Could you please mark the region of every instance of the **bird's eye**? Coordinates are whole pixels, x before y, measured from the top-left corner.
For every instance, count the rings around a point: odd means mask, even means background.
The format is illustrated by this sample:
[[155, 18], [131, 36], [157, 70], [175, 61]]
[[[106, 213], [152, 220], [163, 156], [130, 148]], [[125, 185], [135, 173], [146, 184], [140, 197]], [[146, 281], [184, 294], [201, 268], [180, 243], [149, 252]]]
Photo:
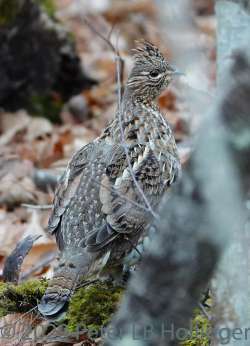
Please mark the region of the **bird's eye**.
[[150, 72], [150, 77], [155, 78], [156, 78], [160, 75], [160, 71], [158, 70], [154, 70]]

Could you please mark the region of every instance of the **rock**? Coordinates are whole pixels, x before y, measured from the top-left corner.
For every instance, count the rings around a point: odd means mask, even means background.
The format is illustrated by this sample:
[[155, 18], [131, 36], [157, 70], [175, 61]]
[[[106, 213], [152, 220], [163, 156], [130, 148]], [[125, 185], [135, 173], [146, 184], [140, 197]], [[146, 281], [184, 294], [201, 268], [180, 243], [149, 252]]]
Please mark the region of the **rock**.
[[[13, 4], [12, 12], [5, 15], [7, 17], [0, 16], [0, 73], [1, 77], [0, 92], [0, 106], [6, 110], [14, 111], [21, 108], [32, 109], [32, 100], [37, 100], [37, 96], [42, 97], [55, 95], [64, 102], [68, 100], [71, 96], [76, 94], [96, 83], [94, 80], [87, 76], [82, 67], [80, 59], [76, 52], [74, 40], [70, 34], [57, 22], [52, 18], [33, 0], [14, 0], [15, 8]], [[9, 0], [2, 0], [0, 3], [0, 10], [9, 6]]]

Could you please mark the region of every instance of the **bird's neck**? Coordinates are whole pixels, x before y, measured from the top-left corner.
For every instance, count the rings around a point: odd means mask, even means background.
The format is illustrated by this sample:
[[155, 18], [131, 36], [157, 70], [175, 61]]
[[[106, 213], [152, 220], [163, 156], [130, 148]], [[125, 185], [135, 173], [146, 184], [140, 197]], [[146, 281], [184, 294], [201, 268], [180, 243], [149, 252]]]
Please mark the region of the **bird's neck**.
[[[166, 125], [160, 112], [158, 107], [153, 99], [147, 99], [143, 97], [129, 93], [125, 91], [122, 100], [121, 109], [116, 111], [116, 117], [109, 128], [111, 137], [113, 141], [120, 143], [123, 138], [127, 144], [139, 143], [143, 143], [148, 141], [151, 133], [157, 129], [165, 126]], [[123, 135], [121, 135], [121, 128], [122, 126]]]
[[146, 113], [151, 114], [150, 109], [156, 109], [157, 107], [155, 102], [155, 98], [149, 97], [138, 92], [138, 94], [129, 88], [125, 88], [125, 90], [122, 99], [121, 109], [116, 112], [116, 117], [121, 117], [124, 128], [135, 121], [137, 121], [139, 117], [141, 122], [146, 122], [150, 121], [150, 117], [145, 117], [146, 110], [150, 111]]
[[131, 109], [131, 105], [133, 108], [133, 106], [137, 107], [141, 105], [142, 106], [146, 106], [148, 107], [155, 106], [155, 102], [156, 96], [152, 94], [148, 95], [143, 94], [143, 93], [138, 90], [134, 90], [126, 86], [124, 92], [122, 99], [122, 111], [126, 111], [127, 109]]

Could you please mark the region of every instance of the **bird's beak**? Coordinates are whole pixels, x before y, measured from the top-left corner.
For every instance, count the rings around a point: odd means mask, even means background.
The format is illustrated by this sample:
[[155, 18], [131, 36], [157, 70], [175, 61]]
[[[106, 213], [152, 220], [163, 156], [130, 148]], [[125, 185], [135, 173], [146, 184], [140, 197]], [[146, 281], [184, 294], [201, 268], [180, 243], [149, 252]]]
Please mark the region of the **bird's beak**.
[[184, 72], [180, 71], [176, 68], [174, 67], [172, 67], [171, 75], [174, 76], [183, 76], [186, 74]]

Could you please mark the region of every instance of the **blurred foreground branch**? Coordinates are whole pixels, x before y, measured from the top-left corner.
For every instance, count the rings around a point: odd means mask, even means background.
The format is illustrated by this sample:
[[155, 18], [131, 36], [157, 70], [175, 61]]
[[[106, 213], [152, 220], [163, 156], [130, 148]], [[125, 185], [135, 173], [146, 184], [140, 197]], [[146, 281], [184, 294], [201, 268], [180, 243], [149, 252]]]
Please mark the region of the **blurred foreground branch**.
[[[239, 79], [235, 81], [210, 113], [204, 123], [199, 137], [196, 144], [196, 150], [192, 157], [180, 183], [172, 190], [172, 198], [162, 202], [160, 213], [161, 222], [158, 223], [158, 232], [146, 252], [140, 268], [131, 280], [126, 296], [120, 309], [113, 321], [112, 335], [108, 333], [105, 345], [116, 345], [119, 339], [119, 345], [176, 345], [187, 336], [186, 331], [179, 328], [188, 328], [195, 307], [203, 290], [207, 285], [225, 248], [230, 242], [234, 233], [238, 231], [244, 220], [242, 197], [242, 188], [248, 174], [250, 143], [249, 138], [243, 134], [250, 132], [250, 121], [249, 114], [250, 102], [248, 97], [250, 89], [250, 63], [241, 55], [236, 57], [233, 70], [239, 70]], [[232, 93], [235, 93], [233, 106], [231, 103]], [[244, 145], [238, 145], [243, 138], [245, 138]]]
[[[249, 111], [250, 107], [248, 94], [250, 90], [249, 80], [250, 72], [248, 58], [236, 51], [242, 50], [247, 52], [249, 45], [250, 15], [245, 9], [246, 1], [242, 0], [216, 0], [216, 13], [218, 26], [217, 37], [217, 83], [220, 89], [224, 88], [230, 85], [230, 90], [228, 96], [222, 106], [222, 113], [223, 119], [229, 128], [228, 137], [231, 143], [233, 160], [238, 166], [245, 199], [250, 187], [249, 183], [250, 125]], [[250, 321], [250, 313], [248, 305], [250, 292], [249, 285], [249, 246], [250, 242], [249, 231], [249, 225], [247, 225], [247, 216], [243, 215], [241, 223], [238, 226], [236, 231], [232, 235], [229, 246], [226, 250], [215, 277], [212, 288], [213, 294], [213, 315], [216, 316], [214, 323], [214, 328], [218, 330], [237, 328], [243, 332], [249, 327]], [[234, 340], [229, 340], [229, 345], [249, 345], [248, 337], [241, 337]], [[229, 80], [227, 71], [231, 68], [234, 56], [237, 62], [233, 64], [232, 71], [232, 78]], [[214, 345], [219, 345], [218, 340], [212, 340]], [[245, 204], [242, 209], [248, 212]]]

